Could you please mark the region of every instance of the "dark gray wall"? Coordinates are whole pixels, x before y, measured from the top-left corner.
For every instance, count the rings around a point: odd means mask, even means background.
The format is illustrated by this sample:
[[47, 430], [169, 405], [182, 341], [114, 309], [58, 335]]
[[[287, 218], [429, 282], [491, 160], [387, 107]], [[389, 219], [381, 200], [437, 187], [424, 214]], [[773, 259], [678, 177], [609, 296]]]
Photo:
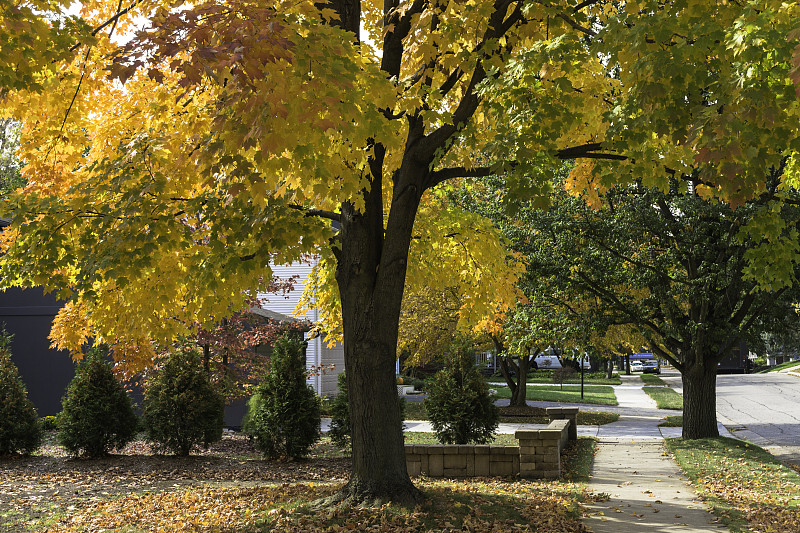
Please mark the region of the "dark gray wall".
[[[7, 331], [14, 335], [12, 346], [12, 360], [17, 367], [28, 391], [28, 396], [34, 404], [40, 417], [58, 414], [61, 410], [61, 400], [69, 383], [74, 377], [75, 367], [68, 352], [51, 349], [48, 337], [54, 318], [62, 304], [51, 294], [45, 294], [39, 289], [29, 289], [25, 290], [15, 288], [0, 292], [0, 324], [5, 323]], [[226, 406], [224, 422], [226, 427], [239, 428], [246, 409], [246, 400], [240, 400]], [[141, 406], [142, 396], [141, 391], [136, 390], [131, 394], [132, 400]]]
[[0, 293], [0, 323], [5, 323], [7, 331], [15, 335], [11, 347], [13, 361], [18, 368], [28, 390], [29, 397], [37, 408], [39, 416], [56, 415], [61, 409], [61, 399], [68, 384], [74, 376], [74, 366], [67, 352], [49, 348], [50, 342], [48, 338], [53, 319], [62, 305], [51, 295], [46, 295], [39, 289], [23, 289], [13, 288]]

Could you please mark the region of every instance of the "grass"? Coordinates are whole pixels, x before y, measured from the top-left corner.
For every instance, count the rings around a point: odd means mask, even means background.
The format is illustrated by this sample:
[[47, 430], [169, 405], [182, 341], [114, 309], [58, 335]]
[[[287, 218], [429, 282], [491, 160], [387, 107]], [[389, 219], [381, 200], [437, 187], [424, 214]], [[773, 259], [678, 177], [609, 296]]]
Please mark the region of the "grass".
[[666, 385], [666, 383], [658, 376], [654, 374], [641, 374], [640, 377], [643, 382], [647, 385]]
[[428, 420], [428, 416], [423, 402], [415, 402], [405, 401], [405, 420]]
[[604, 425], [618, 421], [620, 417], [620, 413], [609, 412], [587, 411], [579, 411], [577, 418], [577, 425]]
[[[562, 402], [592, 404], [617, 406], [617, 401], [612, 387], [608, 386], [584, 386], [584, 398], [581, 398], [580, 391], [580, 386], [570, 385], [565, 385], [562, 389], [558, 387], [539, 385], [528, 385], [526, 400], [537, 401]], [[503, 386], [496, 389], [498, 398], [502, 398], [511, 399], [511, 393], [508, 387]]]
[[754, 531], [789, 532], [800, 531], [800, 475], [764, 450], [754, 445], [734, 439], [721, 438], [692, 440], [666, 439], [667, 445], [698, 492], [717, 516], [735, 533]]
[[257, 528], [242, 530], [248, 532], [279, 530], [309, 530], [320, 531], [337, 530], [458, 531], [524, 531], [579, 531], [581, 515], [580, 503], [589, 502], [594, 498], [586, 489], [596, 444], [594, 439], [582, 438], [570, 446], [562, 456], [562, 479], [541, 481], [495, 478], [439, 479], [420, 477], [414, 479], [414, 484], [425, 494], [426, 502], [412, 510], [390, 504], [377, 508], [351, 508], [331, 510], [319, 509], [310, 499], [305, 503], [295, 501], [282, 513], [278, 507], [266, 513], [268, 518], [259, 520]]
[[683, 415], [676, 415], [674, 416], [666, 416], [663, 422], [659, 423], [659, 427], [683, 427]]
[[761, 371], [757, 373], [764, 373], [775, 372], [783, 370], [789, 368], [800, 367], [800, 361], [790, 361]]
[[[611, 379], [606, 378], [605, 372], [585, 372], [584, 377], [584, 382], [596, 385], [617, 385], [621, 384], [621, 380], [618, 374], [613, 374]], [[537, 384], [554, 383], [553, 378], [554, 370], [538, 370], [528, 374], [527, 382]], [[579, 384], [581, 380], [580, 373], [576, 371], [571, 378], [567, 379], [564, 383], [569, 384]], [[503, 381], [502, 375], [497, 381]]]
[[[544, 409], [530, 406], [522, 407], [516, 407], [506, 406], [500, 408], [500, 422], [532, 424], [547, 424], [550, 420]], [[577, 425], [603, 425], [615, 422], [620, 418], [618, 413], [592, 411], [580, 410], [577, 416]]]
[[683, 410], [683, 397], [669, 387], [664, 387], [644, 386], [642, 390], [646, 393], [655, 401], [659, 409], [666, 409]]
[[[412, 445], [437, 445], [442, 443], [437, 440], [435, 433], [419, 432], [404, 432], [405, 444]], [[488, 443], [488, 444], [500, 446], [511, 445], [517, 446], [520, 442], [515, 438], [513, 434], [496, 434], [493, 441]]]

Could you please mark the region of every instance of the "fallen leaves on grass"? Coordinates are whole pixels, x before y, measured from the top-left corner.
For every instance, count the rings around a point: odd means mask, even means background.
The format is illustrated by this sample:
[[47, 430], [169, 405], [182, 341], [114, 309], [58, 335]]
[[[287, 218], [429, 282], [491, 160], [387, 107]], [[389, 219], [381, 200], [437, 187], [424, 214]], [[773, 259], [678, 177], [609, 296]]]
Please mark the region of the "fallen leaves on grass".
[[91, 533], [126, 527], [150, 531], [168, 532], [189, 531], [236, 531], [255, 522], [255, 517], [261, 514], [265, 515], [277, 505], [299, 499], [315, 499], [331, 494], [335, 488], [330, 486], [309, 484], [286, 484], [263, 487], [238, 488], [198, 487], [183, 491], [128, 496], [99, 502], [74, 513], [67, 515], [49, 529], [54, 533], [79, 531]]
[[751, 531], [775, 533], [795, 533], [800, 531], [800, 475], [757, 446], [733, 439], [720, 438], [689, 441], [669, 439], [668, 443], [679, 463], [692, 481], [701, 497], [708, 502], [714, 512], [734, 527], [743, 527], [743, 522]]
[[303, 483], [244, 488], [199, 487], [177, 492], [127, 496], [97, 503], [69, 514], [47, 529], [53, 533], [98, 532], [110, 529], [131, 528], [135, 530], [169, 532], [198, 532], [271, 531], [278, 532], [409, 531], [538, 532], [580, 533], [587, 531], [576, 514], [573, 500], [563, 495], [552, 483], [488, 479], [450, 480], [418, 479], [417, 486], [429, 497], [426, 503], [412, 510], [398, 508], [388, 505], [379, 508], [317, 509], [308, 504], [332, 494], [340, 486], [327, 484]]
[[340, 456], [295, 462], [271, 462], [254, 459], [247, 441], [227, 441], [223, 451], [213, 449], [194, 457], [148, 456], [142, 443], [125, 450], [126, 454], [95, 460], [72, 459], [61, 456], [21, 458], [0, 462], [0, 530], [63, 533], [98, 533], [105, 530], [146, 532], [253, 533], [264, 531], [423, 531], [584, 532], [579, 504], [595, 498], [586, 491], [585, 483], [595, 441], [582, 438], [563, 453], [563, 480], [533, 481], [494, 478], [448, 479], [415, 478], [414, 483], [427, 495], [427, 503], [412, 510], [388, 506], [376, 509], [318, 509], [312, 504], [336, 491], [348, 476], [349, 459]]

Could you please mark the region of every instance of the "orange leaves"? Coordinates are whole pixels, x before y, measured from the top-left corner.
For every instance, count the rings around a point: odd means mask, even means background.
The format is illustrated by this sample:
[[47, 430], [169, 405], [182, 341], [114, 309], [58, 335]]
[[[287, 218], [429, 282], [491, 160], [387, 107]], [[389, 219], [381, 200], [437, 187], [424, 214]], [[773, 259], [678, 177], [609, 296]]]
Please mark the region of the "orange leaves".
[[[171, 69], [181, 74], [178, 84], [183, 88], [199, 85], [207, 74], [220, 84], [229, 81], [241, 88], [255, 89], [257, 79], [262, 78], [266, 64], [290, 60], [290, 42], [274, 8], [245, 2], [226, 3], [204, 2], [190, 9], [160, 14], [158, 25], [147, 31], [142, 31], [122, 49], [109, 69], [112, 75], [124, 82], [139, 68], [149, 64], [148, 75], [160, 83], [162, 76], [155, 65], [169, 64]], [[231, 80], [222, 79], [226, 74]]]

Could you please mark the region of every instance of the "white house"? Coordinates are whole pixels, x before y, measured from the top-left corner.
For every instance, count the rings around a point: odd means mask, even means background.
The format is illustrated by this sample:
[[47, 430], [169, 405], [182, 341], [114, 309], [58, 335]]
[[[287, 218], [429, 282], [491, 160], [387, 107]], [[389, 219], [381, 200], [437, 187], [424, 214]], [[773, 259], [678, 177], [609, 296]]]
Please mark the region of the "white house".
[[[321, 336], [308, 340], [308, 346], [306, 354], [306, 364], [310, 372], [312, 368], [322, 368], [327, 369], [322, 373], [311, 374], [307, 382], [319, 396], [334, 396], [338, 394], [337, 379], [339, 374], [344, 371], [344, 353], [343, 346], [337, 342], [331, 349], [327, 345], [327, 341]], [[259, 294], [264, 309], [284, 315], [301, 319], [306, 319], [316, 324], [319, 318], [316, 310], [304, 315], [297, 315], [295, 311], [309, 274], [314, 266], [314, 262], [304, 262], [287, 265], [272, 265], [273, 273], [283, 279], [287, 279], [297, 275], [297, 280], [292, 291], [285, 294]]]

